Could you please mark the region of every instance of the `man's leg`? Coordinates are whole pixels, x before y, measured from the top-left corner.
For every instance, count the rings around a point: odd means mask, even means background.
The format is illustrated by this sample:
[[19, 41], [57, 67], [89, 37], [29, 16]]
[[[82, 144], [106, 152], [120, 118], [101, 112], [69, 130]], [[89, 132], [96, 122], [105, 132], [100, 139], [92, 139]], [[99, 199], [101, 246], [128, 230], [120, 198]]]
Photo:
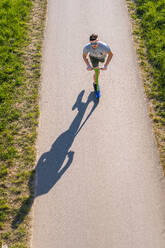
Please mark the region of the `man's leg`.
[[[93, 68], [97, 68], [99, 65], [99, 59], [95, 58], [91, 56], [89, 56], [90, 58], [91, 63], [93, 67]], [[93, 79], [94, 83], [93, 81], [93, 85], [95, 92], [97, 90], [96, 81], [96, 72], [94, 72]], [[100, 71], [98, 71], [98, 78], [100, 74]]]
[[[104, 63], [105, 62], [105, 59], [95, 59], [92, 64], [95, 69], [95, 67], [99, 67], [99, 62]], [[95, 83], [96, 83], [96, 72], [94, 73], [93, 78]], [[98, 71], [98, 79], [100, 74], [100, 70]], [[92, 61], [91, 61], [92, 62]], [[94, 64], [94, 65], [93, 64]]]
[[[95, 68], [99, 66], [99, 60], [97, 58], [90, 56], [89, 55], [91, 63], [93, 68]], [[93, 77], [94, 83], [96, 83], [96, 75], [95, 71]]]
[[[96, 85], [96, 71], [93, 76], [94, 82]], [[99, 70], [98, 73], [98, 77], [99, 79], [100, 72]]]

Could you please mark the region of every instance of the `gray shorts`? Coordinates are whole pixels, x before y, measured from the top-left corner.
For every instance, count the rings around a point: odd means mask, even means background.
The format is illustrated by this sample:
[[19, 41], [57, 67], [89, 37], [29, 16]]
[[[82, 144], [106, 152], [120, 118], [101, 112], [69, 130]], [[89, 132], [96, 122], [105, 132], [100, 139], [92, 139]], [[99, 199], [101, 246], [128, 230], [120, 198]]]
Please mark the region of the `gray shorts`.
[[98, 67], [99, 63], [99, 62], [104, 63], [105, 62], [105, 58], [101, 59], [94, 57], [93, 57], [89, 55], [89, 56], [91, 63], [94, 68], [97, 67]]

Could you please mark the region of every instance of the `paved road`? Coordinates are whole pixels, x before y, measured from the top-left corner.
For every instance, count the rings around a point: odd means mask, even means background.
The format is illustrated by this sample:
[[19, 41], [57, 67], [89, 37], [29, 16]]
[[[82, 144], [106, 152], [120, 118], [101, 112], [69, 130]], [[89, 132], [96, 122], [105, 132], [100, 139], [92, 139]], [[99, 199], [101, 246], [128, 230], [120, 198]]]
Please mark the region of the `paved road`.
[[[138, 69], [135, 52], [132, 42], [130, 24], [127, 12], [125, 0], [72, 0], [68, 1], [60, 0], [49, 0], [47, 26], [45, 38], [42, 81], [40, 105], [41, 111], [38, 144], [38, 151], [36, 189], [36, 196], [33, 211], [34, 216], [33, 227], [32, 248], [144, 248], [165, 248], [165, 216], [164, 181], [150, 120], [148, 116], [148, 110], [142, 83], [138, 75]], [[109, 44], [114, 55], [108, 71], [101, 73], [101, 83], [102, 96], [98, 105], [92, 91], [92, 73], [87, 71], [82, 58], [82, 48], [88, 41], [88, 36], [93, 32], [97, 32], [102, 40]]]

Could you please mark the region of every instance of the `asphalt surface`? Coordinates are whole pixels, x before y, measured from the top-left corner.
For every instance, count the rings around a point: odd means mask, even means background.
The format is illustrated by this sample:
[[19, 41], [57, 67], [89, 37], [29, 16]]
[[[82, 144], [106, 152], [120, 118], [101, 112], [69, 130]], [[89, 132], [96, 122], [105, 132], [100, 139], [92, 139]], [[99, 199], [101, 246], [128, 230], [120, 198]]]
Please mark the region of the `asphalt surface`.
[[[36, 171], [36, 196], [33, 208], [33, 223], [31, 248], [118, 248], [165, 248], [165, 217], [164, 180], [152, 127], [148, 114], [148, 108], [142, 83], [139, 77], [137, 61], [131, 35], [131, 28], [125, 0], [82, 0], [72, 0], [68, 1], [60, 0], [48, 0], [47, 26], [45, 35], [40, 107], [41, 113], [37, 148], [38, 152]], [[101, 73], [101, 98], [99, 104], [96, 100], [93, 92], [92, 79], [93, 72], [88, 72], [82, 58], [82, 51], [84, 46], [88, 41], [88, 36], [94, 32], [98, 33], [100, 40], [108, 43], [114, 55], [107, 71]]]

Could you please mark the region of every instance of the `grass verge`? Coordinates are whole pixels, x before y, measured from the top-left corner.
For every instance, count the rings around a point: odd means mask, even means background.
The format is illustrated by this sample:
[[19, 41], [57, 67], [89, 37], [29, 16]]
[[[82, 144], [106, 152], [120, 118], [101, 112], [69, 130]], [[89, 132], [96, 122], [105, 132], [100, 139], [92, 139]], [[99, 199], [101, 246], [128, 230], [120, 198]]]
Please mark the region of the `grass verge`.
[[143, 81], [146, 94], [149, 102], [149, 106], [150, 116], [152, 120], [154, 133], [157, 141], [159, 152], [160, 157], [160, 161], [163, 167], [164, 172], [165, 174], [165, 38], [165, 0], [159, 0], [156, 1], [152, 0], [126, 0], [131, 20], [132, 26], [132, 32], [136, 49], [140, 69], [141, 77]]
[[0, 36], [0, 247], [5, 243], [11, 248], [22, 248], [29, 247], [30, 227], [30, 211], [33, 200], [33, 184], [35, 160], [36, 156], [35, 145], [37, 135], [37, 131], [39, 111], [38, 101], [39, 97], [39, 89], [41, 65], [41, 54], [47, 4], [47, 0], [0, 0], [0, 27], [1, 31]]

